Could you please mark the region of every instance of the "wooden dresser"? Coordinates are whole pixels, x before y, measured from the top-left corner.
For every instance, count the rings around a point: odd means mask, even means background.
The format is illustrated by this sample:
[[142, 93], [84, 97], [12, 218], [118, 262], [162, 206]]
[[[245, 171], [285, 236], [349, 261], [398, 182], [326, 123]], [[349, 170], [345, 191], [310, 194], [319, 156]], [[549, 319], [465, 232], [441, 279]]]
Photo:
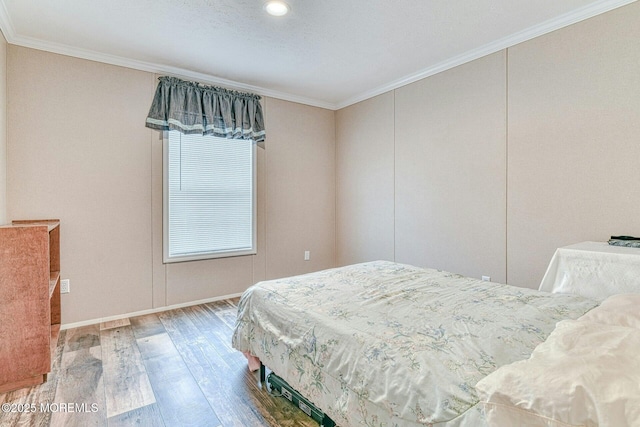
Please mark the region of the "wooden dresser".
[[15, 221], [10, 225], [0, 226], [0, 393], [44, 382], [51, 369], [52, 355], [57, 345], [61, 319], [60, 298], [60, 220], [39, 220], [37, 221]]

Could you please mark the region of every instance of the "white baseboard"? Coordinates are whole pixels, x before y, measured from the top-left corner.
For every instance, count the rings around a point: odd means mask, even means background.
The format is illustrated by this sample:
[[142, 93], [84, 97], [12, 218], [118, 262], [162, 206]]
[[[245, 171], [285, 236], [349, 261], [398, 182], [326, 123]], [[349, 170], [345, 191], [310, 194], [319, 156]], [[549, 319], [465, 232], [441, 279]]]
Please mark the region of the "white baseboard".
[[184, 303], [161, 307], [124, 314], [99, 318], [78, 322], [62, 324], [60, 329], [63, 330], [90, 325], [132, 317], [155, 313], [186, 307], [212, 302], [239, 297], [243, 294], [238, 292], [237, 294], [233, 294]]

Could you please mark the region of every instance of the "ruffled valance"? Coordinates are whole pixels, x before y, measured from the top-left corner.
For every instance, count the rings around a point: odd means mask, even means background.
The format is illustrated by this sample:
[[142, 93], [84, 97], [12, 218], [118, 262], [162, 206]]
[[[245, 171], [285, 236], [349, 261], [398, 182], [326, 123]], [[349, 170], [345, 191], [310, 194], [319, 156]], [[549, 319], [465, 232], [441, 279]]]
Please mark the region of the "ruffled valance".
[[265, 141], [264, 121], [260, 101], [260, 96], [182, 80], [178, 78], [165, 76], [160, 78], [153, 101], [146, 122], [146, 127], [159, 130], [176, 130], [185, 134], [204, 134], [227, 138], [244, 139], [249, 139], [259, 142]]

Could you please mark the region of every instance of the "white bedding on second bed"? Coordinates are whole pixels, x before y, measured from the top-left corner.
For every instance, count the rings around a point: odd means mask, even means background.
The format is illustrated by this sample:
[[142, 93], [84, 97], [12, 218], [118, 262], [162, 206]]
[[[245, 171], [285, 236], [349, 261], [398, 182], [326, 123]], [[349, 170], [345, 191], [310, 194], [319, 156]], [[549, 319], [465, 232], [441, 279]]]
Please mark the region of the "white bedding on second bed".
[[530, 358], [501, 367], [478, 383], [477, 388], [485, 409], [488, 423], [492, 426], [574, 427], [631, 427], [640, 425], [640, 312], [640, 294], [623, 294], [609, 297], [602, 304], [578, 319], [559, 322], [546, 341], [537, 347]]

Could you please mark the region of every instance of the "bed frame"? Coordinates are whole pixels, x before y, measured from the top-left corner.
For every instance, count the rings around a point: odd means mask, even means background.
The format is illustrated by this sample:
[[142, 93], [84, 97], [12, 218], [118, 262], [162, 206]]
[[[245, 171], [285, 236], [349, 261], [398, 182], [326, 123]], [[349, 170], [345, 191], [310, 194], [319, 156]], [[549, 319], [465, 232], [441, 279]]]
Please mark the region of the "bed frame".
[[289, 385], [286, 381], [272, 372], [267, 375], [265, 365], [260, 362], [260, 383], [266, 385], [267, 391], [276, 396], [285, 398], [315, 421], [322, 427], [335, 427], [336, 425], [334, 421], [319, 408], [311, 402], [300, 393]]

